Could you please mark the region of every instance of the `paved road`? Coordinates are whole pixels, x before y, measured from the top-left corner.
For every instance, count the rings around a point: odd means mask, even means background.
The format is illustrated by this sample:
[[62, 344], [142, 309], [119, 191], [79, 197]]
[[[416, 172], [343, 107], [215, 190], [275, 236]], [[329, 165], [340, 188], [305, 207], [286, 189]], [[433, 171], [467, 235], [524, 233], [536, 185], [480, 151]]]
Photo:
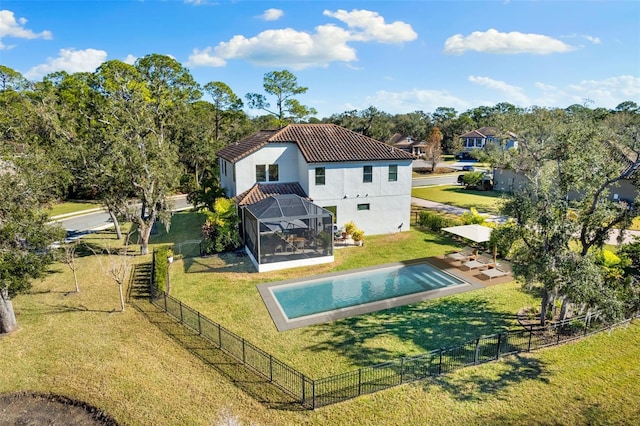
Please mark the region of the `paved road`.
[[[60, 223], [63, 228], [70, 234], [80, 234], [97, 231], [113, 227], [113, 224], [107, 212], [102, 209], [94, 209], [78, 215], [64, 216], [53, 217], [54, 222]], [[193, 206], [187, 203], [185, 195], [173, 197], [174, 203], [174, 211], [179, 211], [188, 209]]]

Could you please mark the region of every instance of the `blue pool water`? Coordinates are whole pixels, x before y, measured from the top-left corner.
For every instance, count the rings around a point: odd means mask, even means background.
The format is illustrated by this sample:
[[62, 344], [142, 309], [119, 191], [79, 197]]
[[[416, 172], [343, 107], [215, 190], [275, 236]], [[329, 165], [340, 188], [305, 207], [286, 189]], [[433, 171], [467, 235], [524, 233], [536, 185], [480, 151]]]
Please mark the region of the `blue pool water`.
[[353, 273], [273, 287], [271, 289], [272, 293], [287, 317], [292, 319], [342, 308], [355, 306], [387, 299], [463, 284], [463, 281], [439, 269], [427, 264], [422, 263], [413, 265], [401, 265], [385, 268]]

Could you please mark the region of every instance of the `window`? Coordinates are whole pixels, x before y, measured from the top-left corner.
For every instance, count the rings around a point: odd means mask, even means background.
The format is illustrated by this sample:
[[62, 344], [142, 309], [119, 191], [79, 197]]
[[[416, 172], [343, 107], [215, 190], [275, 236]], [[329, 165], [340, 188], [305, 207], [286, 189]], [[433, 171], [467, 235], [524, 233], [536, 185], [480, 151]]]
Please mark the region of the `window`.
[[279, 180], [278, 171], [278, 165], [276, 164], [271, 164], [273, 165], [269, 165], [269, 181], [273, 182]]
[[357, 210], [359, 211], [370, 210], [370, 204], [368, 203], [364, 204], [358, 204], [357, 206]]
[[372, 176], [373, 178], [372, 166], [364, 166], [363, 169], [363, 181], [364, 183], [368, 183], [372, 182]]
[[318, 185], [325, 185], [325, 168], [323, 167], [316, 167], [315, 170], [315, 184]]
[[256, 182], [265, 182], [266, 180], [266, 165], [256, 165]]
[[389, 165], [388, 178], [389, 181], [397, 181], [398, 175], [398, 166], [396, 165]]

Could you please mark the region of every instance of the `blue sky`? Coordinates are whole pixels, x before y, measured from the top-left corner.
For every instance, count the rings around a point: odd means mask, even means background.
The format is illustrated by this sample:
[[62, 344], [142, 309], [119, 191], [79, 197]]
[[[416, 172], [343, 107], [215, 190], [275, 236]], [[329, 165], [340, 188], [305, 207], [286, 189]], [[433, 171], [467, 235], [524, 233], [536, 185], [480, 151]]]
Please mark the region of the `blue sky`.
[[200, 84], [222, 80], [240, 97], [250, 92], [263, 93], [263, 75], [270, 71], [288, 69], [297, 76], [299, 84], [310, 89], [298, 99], [304, 104], [316, 108], [320, 118], [350, 110], [374, 107], [393, 114], [417, 111], [432, 112], [438, 107], [453, 107], [459, 112], [479, 106], [507, 102], [520, 106], [565, 107], [575, 103], [611, 108], [628, 99], [640, 104], [640, 1], [445, 1], [210, 1], [206, 0], [140, 1], [73, 1], [3, 0], [0, 6], [0, 63], [36, 80], [51, 71], [93, 71], [105, 60], [119, 59], [129, 62], [151, 53], [169, 54], [188, 68]]

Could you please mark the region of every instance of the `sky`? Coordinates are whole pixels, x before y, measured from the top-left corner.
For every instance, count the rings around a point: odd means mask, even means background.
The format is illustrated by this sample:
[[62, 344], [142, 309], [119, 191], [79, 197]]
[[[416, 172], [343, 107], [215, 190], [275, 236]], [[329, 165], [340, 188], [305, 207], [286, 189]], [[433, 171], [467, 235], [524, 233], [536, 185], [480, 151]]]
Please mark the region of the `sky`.
[[[640, 1], [462, 1], [396, 0], [340, 1], [292, 0], [286, 1], [142, 0], [78, 0], [74, 1], [2, 0], [0, 7], [0, 63], [35, 81], [54, 71], [92, 72], [104, 61], [117, 59], [130, 63], [152, 52], [172, 56], [190, 70], [197, 82], [224, 81], [240, 98], [249, 93], [264, 93], [263, 78], [270, 71], [290, 70], [308, 91], [296, 98], [303, 104], [316, 109], [318, 119], [371, 106], [388, 113], [432, 112], [439, 107], [451, 107], [460, 113], [475, 107], [507, 102], [519, 106], [566, 107], [573, 104], [609, 108], [629, 100], [640, 104]], [[261, 115], [260, 111], [246, 110], [250, 115]]]

